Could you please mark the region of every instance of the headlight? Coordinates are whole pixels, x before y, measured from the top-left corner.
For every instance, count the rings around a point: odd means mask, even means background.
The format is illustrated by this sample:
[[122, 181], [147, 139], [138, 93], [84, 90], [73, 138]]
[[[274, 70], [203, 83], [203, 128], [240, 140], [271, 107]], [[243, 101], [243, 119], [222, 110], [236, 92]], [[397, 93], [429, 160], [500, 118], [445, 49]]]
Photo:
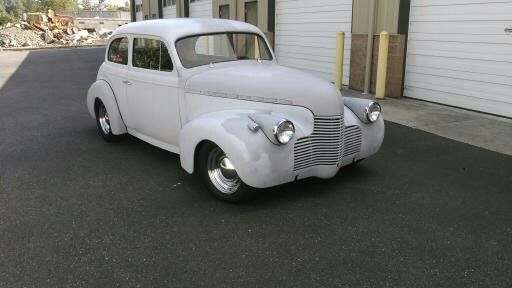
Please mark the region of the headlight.
[[295, 132], [295, 130], [294, 126], [292, 122], [288, 120], [281, 120], [273, 129], [273, 133], [276, 140], [281, 144], [285, 144], [289, 142], [292, 138]]
[[366, 109], [366, 116], [368, 121], [372, 123], [378, 120], [381, 113], [381, 105], [376, 102], [371, 102], [367, 108]]

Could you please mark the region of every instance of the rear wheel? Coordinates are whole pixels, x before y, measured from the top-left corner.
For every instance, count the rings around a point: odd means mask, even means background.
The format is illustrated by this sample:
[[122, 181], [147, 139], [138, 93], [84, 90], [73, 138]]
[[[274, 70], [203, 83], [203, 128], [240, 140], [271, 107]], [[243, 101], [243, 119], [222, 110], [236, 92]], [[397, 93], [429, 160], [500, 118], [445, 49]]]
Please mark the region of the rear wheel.
[[225, 153], [219, 147], [212, 143], [207, 143], [201, 147], [198, 156], [198, 173], [207, 187], [218, 199], [229, 202], [238, 202], [247, 199], [253, 190], [243, 182], [238, 175], [235, 168]]
[[112, 132], [109, 115], [107, 110], [105, 106], [102, 102], [98, 100], [98, 102], [96, 105], [96, 119], [98, 130], [103, 139], [107, 141], [108, 142], [119, 140], [120, 136], [116, 135], [115, 136]]

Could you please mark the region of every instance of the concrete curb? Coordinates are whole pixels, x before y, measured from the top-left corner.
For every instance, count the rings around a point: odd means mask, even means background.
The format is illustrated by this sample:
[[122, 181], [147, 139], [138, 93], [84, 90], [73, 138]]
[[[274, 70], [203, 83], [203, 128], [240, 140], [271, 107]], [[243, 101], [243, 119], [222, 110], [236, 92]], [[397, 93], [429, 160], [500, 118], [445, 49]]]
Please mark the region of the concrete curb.
[[26, 47], [6, 48], [0, 48], [0, 51], [31, 51], [42, 50], [63, 49], [67, 49], [88, 48], [102, 48], [106, 47], [106, 44], [92, 44], [90, 45], [65, 45], [49, 47], [30, 47], [32, 48]]

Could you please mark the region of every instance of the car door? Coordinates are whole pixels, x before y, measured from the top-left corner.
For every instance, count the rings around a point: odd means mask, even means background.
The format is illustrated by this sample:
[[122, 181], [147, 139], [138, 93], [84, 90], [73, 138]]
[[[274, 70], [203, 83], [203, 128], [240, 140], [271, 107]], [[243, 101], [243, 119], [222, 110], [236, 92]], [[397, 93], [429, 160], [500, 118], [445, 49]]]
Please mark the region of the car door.
[[165, 42], [155, 37], [145, 36], [134, 36], [132, 42], [132, 51], [131, 64], [127, 74], [127, 96], [130, 116], [133, 121], [132, 129], [136, 132], [136, 136], [153, 144], [177, 153], [179, 131], [181, 127], [179, 111], [178, 74], [173, 64], [171, 56]]
[[121, 35], [111, 40], [107, 52], [107, 61], [104, 62], [102, 69], [102, 73], [100, 77], [107, 81], [111, 87], [117, 100], [121, 115], [127, 126], [129, 126], [129, 121], [126, 94], [126, 84], [125, 84], [129, 59], [129, 37]]

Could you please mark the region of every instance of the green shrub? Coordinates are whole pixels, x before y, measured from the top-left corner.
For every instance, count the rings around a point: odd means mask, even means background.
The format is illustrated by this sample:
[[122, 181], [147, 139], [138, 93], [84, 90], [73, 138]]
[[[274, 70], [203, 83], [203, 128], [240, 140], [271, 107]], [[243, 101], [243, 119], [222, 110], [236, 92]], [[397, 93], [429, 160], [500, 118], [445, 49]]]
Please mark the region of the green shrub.
[[13, 23], [13, 17], [10, 15], [6, 13], [0, 13], [0, 26], [3, 26], [9, 22]]

